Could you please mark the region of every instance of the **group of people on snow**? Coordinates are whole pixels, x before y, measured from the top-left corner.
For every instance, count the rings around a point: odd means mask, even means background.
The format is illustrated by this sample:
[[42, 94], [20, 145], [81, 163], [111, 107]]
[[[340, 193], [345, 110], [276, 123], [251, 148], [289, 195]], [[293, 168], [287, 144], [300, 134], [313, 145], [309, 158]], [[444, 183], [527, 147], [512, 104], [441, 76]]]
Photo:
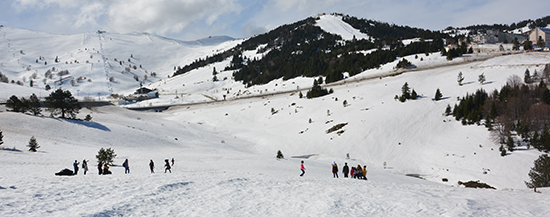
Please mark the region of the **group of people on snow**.
[[[98, 174], [101, 175], [105, 175], [112, 174], [107, 163], [99, 162], [97, 167], [98, 169]], [[165, 159], [165, 174], [167, 171], [171, 173], [171, 169], [175, 161], [173, 157], [171, 160], [171, 165], [169, 159]], [[130, 168], [128, 159], [125, 159], [125, 160], [122, 164], [125, 170], [125, 174], [129, 174], [130, 172]], [[71, 175], [77, 175], [79, 170], [79, 166], [80, 164], [76, 159], [73, 165], [74, 171]], [[82, 168], [84, 172], [85, 176], [88, 170], [88, 160], [84, 159], [82, 162]], [[154, 173], [154, 170], [155, 166], [153, 161], [151, 158], [149, 165], [151, 173]]]
[[[348, 178], [348, 174], [353, 178], [367, 180], [366, 176], [367, 174], [367, 170], [366, 165], [362, 167], [358, 163], [357, 167], [352, 167], [351, 172], [347, 163], [348, 162], [346, 162], [342, 169], [342, 172], [344, 176], [344, 178]], [[332, 164], [332, 168], [333, 178], [339, 178], [338, 175], [339, 170], [338, 167], [337, 163], [334, 161]], [[300, 169], [303, 172], [299, 175], [302, 176], [305, 174], [305, 170], [304, 161], [301, 161]]]

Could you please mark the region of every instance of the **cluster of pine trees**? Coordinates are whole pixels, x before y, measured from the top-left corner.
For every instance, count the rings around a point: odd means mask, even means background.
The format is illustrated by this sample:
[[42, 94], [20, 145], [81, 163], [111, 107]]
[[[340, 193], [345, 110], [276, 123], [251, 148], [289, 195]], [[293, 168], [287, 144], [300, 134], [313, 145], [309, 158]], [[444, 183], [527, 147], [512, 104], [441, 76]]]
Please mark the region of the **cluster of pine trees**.
[[524, 142], [542, 151], [550, 152], [550, 91], [545, 83], [550, 77], [550, 65], [547, 65], [542, 76], [534, 76], [528, 79], [529, 83], [523, 83], [518, 75], [508, 78], [507, 84], [498, 90], [488, 93], [482, 89], [478, 90], [473, 94], [469, 94], [461, 99], [458, 105], [455, 105], [451, 113], [449, 105], [446, 112], [452, 114], [457, 120], [461, 120], [463, 124], [480, 124], [484, 122], [485, 126], [491, 130], [496, 141], [502, 144], [506, 144], [509, 151], [513, 151], [514, 143], [511, 137], [513, 131], [517, 132]]
[[[236, 70], [233, 74], [234, 79], [248, 86], [264, 84], [274, 79], [282, 78], [286, 80], [300, 76], [312, 77], [325, 75], [327, 84], [344, 79], [343, 73], [347, 72], [352, 76], [368, 69], [377, 68], [386, 63], [394, 61], [397, 57], [420, 53], [439, 52], [443, 47], [442, 33], [406, 27], [402, 27], [376, 22], [378, 27], [374, 29], [364, 29], [370, 35], [373, 31], [382, 34], [391, 31], [396, 32], [373, 40], [355, 40], [343, 42], [341, 36], [326, 33], [319, 27], [314, 25], [316, 21], [313, 17], [295, 23], [281, 26], [269, 32], [249, 39], [232, 49], [210, 58], [198, 60], [187, 66], [178, 69], [174, 75], [178, 75], [213, 62], [219, 61], [232, 56], [231, 64], [224, 70]], [[262, 53], [267, 52], [261, 60], [243, 58], [242, 51], [257, 49], [260, 45], [264, 46], [257, 52]], [[400, 40], [404, 34], [411, 37], [422, 37], [422, 41], [405, 46]], [[353, 23], [357, 26], [366, 25], [375, 21], [363, 20], [351, 17], [344, 17], [344, 21]], [[372, 50], [378, 49], [366, 55], [358, 51]]]

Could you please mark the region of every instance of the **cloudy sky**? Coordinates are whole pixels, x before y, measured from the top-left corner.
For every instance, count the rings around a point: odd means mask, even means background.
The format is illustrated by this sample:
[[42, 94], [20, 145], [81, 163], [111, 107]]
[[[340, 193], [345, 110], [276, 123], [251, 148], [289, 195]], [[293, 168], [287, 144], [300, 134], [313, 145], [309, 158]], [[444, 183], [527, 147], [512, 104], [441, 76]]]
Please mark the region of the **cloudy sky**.
[[121, 33], [138, 32], [146, 32], [168, 37], [185, 40], [193, 40], [215, 35], [225, 35], [237, 38], [243, 38], [268, 31], [281, 25], [292, 23], [317, 14], [335, 12], [402, 25], [438, 30], [451, 26], [461, 27], [476, 24], [509, 24], [528, 19], [535, 19], [550, 15], [550, 1], [546, 0], [381, 0], [242, 0], [0, 0], [0, 25], [52, 33], [69, 34], [91, 32], [102, 30]]

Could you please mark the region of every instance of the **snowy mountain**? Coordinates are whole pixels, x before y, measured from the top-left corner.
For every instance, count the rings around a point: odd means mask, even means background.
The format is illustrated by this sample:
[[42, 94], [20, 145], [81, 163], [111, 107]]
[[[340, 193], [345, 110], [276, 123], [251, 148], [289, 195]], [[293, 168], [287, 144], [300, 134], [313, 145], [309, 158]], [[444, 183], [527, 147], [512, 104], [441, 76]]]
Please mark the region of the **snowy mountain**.
[[[31, 92], [44, 92], [47, 84], [53, 89], [60, 87], [69, 90], [82, 98], [86, 96], [91, 97], [133, 93], [141, 84], [145, 85], [165, 79], [175, 71], [175, 67], [182, 64], [235, 46], [241, 40], [235, 40], [229, 37], [212, 37], [190, 42], [176, 40], [157, 36], [145, 33], [121, 34], [110, 33], [99, 31], [95, 33], [87, 33], [75, 35], [56, 35], [6, 27], [1, 27], [0, 32], [0, 44], [5, 48], [0, 55], [0, 72], [8, 78], [10, 82], [18, 83], [27, 88], [20, 94], [25, 95]], [[9, 96], [1, 94], [0, 101], [5, 101]], [[69, 73], [59, 73], [64, 71]], [[30, 88], [31, 80], [33, 84]]]
[[[320, 76], [285, 79], [279, 78], [260, 85], [247, 86], [233, 78], [234, 70], [223, 70], [232, 63], [229, 58], [173, 76], [174, 68], [232, 49], [245, 40], [214, 37], [193, 42], [184, 42], [141, 33], [124, 35], [102, 32], [68, 36], [53, 35], [3, 27], [0, 31], [7, 52], [0, 54], [0, 71], [14, 81], [25, 81], [23, 85], [0, 83], [0, 98], [6, 99], [12, 95], [28, 97], [32, 92], [45, 97], [44, 73], [56, 66], [56, 72], [67, 70], [74, 79], [83, 76], [90, 79], [72, 86], [69, 81], [61, 86], [80, 98], [132, 93], [142, 82], [145, 87], [159, 90], [160, 98], [125, 105], [83, 108], [77, 118], [92, 115], [91, 122], [53, 118], [44, 110], [40, 116], [9, 112], [0, 104], [0, 129], [3, 133], [4, 150], [0, 150], [0, 215], [5, 216], [167, 216], [348, 216], [545, 216], [550, 210], [549, 189], [541, 189], [538, 195], [524, 185], [533, 162], [542, 153], [523, 144], [503, 158], [486, 127], [474, 125], [463, 125], [453, 117], [444, 115], [445, 107], [459, 103], [460, 98], [481, 88], [490, 91], [501, 88], [512, 75], [523, 77], [525, 70], [541, 72], [550, 58], [550, 53], [511, 52], [506, 44], [504, 52], [499, 51], [499, 44], [473, 46], [478, 52], [448, 60], [437, 52], [406, 55], [372, 69], [365, 70], [322, 87], [333, 89], [334, 93], [314, 99], [300, 98]], [[345, 43], [360, 38], [358, 30], [332, 15], [324, 15], [317, 24], [323, 31], [340, 36]], [[341, 169], [344, 164], [368, 166], [368, 181], [332, 177], [330, 164], [335, 161]], [[95, 155], [101, 147], [114, 149], [117, 155], [112, 175], [97, 176]], [[61, 178], [53, 174], [83, 159], [89, 160], [90, 172]], [[405, 82], [421, 96], [403, 103], [395, 99]], [[241, 52], [244, 59], [261, 59], [266, 56], [266, 44]], [[497, 190], [464, 188], [458, 182], [479, 181], [493, 186]], [[36, 153], [28, 152], [26, 146], [33, 135], [41, 146]], [[130, 110], [125, 108], [163, 107], [170, 107], [160, 112]], [[409, 60], [416, 68], [394, 69], [401, 59]], [[163, 160], [176, 159], [171, 173], [165, 173]], [[131, 173], [126, 175], [120, 165], [129, 158]], [[439, 102], [432, 99], [438, 87], [444, 95]], [[36, 87], [29, 87], [29, 78], [37, 72]], [[306, 175], [299, 178], [301, 161], [305, 161]], [[463, 72], [465, 79], [462, 86], [457, 83], [458, 72]], [[151, 159], [156, 163], [155, 173], [150, 173], [148, 166]], [[55, 90], [57, 77], [45, 80]], [[279, 161], [274, 157], [279, 149], [286, 158]], [[482, 72], [488, 80], [482, 84], [477, 81]], [[328, 130], [336, 126], [341, 126], [335, 133]]]

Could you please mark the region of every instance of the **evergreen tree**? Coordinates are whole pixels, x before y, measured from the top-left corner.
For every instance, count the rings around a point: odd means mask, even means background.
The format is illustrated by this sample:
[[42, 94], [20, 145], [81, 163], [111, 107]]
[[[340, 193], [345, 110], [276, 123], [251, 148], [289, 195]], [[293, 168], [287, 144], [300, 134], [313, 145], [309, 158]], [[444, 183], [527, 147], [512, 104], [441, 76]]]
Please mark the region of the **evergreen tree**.
[[284, 159], [284, 156], [280, 150], [278, 150], [276, 158], [279, 159]]
[[410, 98], [414, 100], [418, 98], [418, 95], [414, 89], [413, 88]]
[[545, 47], [545, 43], [542, 37], [543, 36], [539, 36], [538, 40], [537, 41], [537, 45], [540, 49], [541, 48]]
[[478, 81], [481, 82], [479, 83], [483, 85], [486, 80], [484, 73], [480, 74], [478, 77]]
[[66, 91], [59, 89], [55, 90], [57, 91], [51, 93], [47, 98], [46, 96], [45, 102], [47, 106], [49, 111], [51, 112], [52, 116], [54, 115], [61, 114], [61, 118], [66, 118], [65, 115], [69, 117], [74, 119], [81, 108], [80, 104], [79, 104], [78, 100], [73, 97], [70, 91], [66, 90]]
[[529, 50], [533, 50], [533, 44], [528, 38], [527, 41], [524, 42], [524, 50], [528, 51]]
[[527, 68], [524, 74], [524, 81], [527, 85], [528, 84], [532, 83], [530, 72]]
[[32, 115], [39, 115], [41, 112], [41, 105], [39, 100], [37, 96], [33, 93], [30, 97], [28, 101], [28, 106], [29, 110], [34, 114]]
[[520, 46], [520, 44], [516, 36], [513, 41], [513, 50], [519, 50]]
[[446, 116], [448, 116], [452, 114], [452, 109], [450, 105], [449, 104], [446, 108], [445, 113]]
[[12, 112], [21, 112], [23, 108], [23, 104], [22, 102], [17, 96], [13, 95], [6, 101], [5, 107], [10, 108]]
[[534, 161], [534, 168], [533, 166], [528, 174], [530, 178], [530, 182], [525, 182], [525, 183], [529, 188], [540, 187], [550, 187], [550, 158], [548, 154], [544, 154], [538, 157], [538, 159]]
[[442, 94], [440, 91], [439, 87], [436, 91], [434, 99], [437, 101], [441, 100], [443, 95]]
[[1, 146], [4, 142], [3, 139], [4, 135], [3, 137], [3, 131], [0, 130], [0, 144]]
[[507, 153], [506, 150], [502, 144], [499, 149], [500, 153], [500, 155], [504, 157], [504, 155], [505, 157]]
[[409, 88], [407, 81], [402, 87], [402, 95], [405, 99], [409, 99], [411, 98], [410, 87]]
[[507, 146], [507, 150], [511, 152], [513, 152], [515, 146], [513, 138], [509, 135], [507, 139], [506, 146]]
[[462, 72], [459, 72], [457, 79], [458, 84], [461, 86], [464, 85], [462, 83], [464, 79], [463, 74]]
[[29, 151], [36, 152], [39, 147], [40, 149], [40, 147], [37, 142], [34, 136], [32, 136], [27, 147], [29, 147]]
[[112, 165], [112, 163], [114, 159], [117, 155], [115, 153], [113, 149], [109, 148], [107, 149], [101, 148], [96, 156], [96, 158], [98, 161], [98, 163], [104, 163], [102, 164]]

